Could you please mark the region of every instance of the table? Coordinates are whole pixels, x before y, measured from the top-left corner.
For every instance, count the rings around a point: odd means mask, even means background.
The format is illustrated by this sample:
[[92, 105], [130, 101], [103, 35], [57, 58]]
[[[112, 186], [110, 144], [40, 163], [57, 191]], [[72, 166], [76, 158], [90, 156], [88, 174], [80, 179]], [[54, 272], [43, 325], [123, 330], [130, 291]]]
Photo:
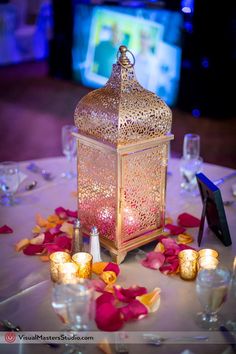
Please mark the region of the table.
[[[20, 169], [29, 176], [22, 184], [19, 191], [22, 200], [19, 205], [11, 207], [0, 207], [0, 225], [6, 224], [13, 228], [14, 234], [0, 235], [1, 240], [0, 295], [0, 319], [7, 319], [20, 326], [25, 331], [59, 331], [61, 325], [51, 306], [51, 289], [52, 285], [49, 274], [49, 264], [41, 262], [37, 256], [26, 256], [22, 253], [15, 253], [14, 246], [21, 238], [31, 237], [31, 231], [35, 223], [35, 215], [38, 211], [44, 216], [51, 215], [56, 207], [61, 206], [74, 210], [76, 209], [76, 199], [75, 195], [76, 187], [76, 179], [66, 180], [60, 177], [61, 173], [66, 169], [66, 160], [62, 157], [36, 160], [37, 165], [54, 172], [56, 178], [52, 181], [46, 183], [40, 176], [28, 171], [26, 167], [30, 161], [20, 163]], [[184, 331], [188, 332], [201, 330], [195, 325], [194, 316], [200, 309], [195, 290], [195, 283], [181, 280], [178, 276], [165, 276], [158, 271], [145, 268], [137, 260], [137, 251], [131, 251], [121, 265], [121, 273], [118, 280], [119, 284], [126, 287], [136, 284], [147, 287], [150, 292], [154, 287], [161, 287], [161, 304], [159, 310], [143, 319], [125, 324], [124, 331]], [[175, 220], [181, 212], [188, 212], [200, 218], [202, 206], [200, 197], [184, 197], [180, 195], [179, 159], [170, 159], [169, 166], [170, 174], [167, 181], [167, 214]], [[233, 259], [236, 254], [236, 215], [236, 204], [225, 208], [233, 244], [229, 247], [224, 247], [217, 238], [208, 232], [206, 224], [201, 248], [213, 248], [219, 251], [221, 263], [232, 268]], [[164, 344], [158, 348], [158, 353], [182, 353], [186, 348], [195, 353], [230, 353], [230, 347], [225, 343], [222, 336], [222, 344], [212, 345], [208, 344], [200, 345], [191, 344], [171, 345]], [[36, 353], [40, 352], [57, 353], [61, 352], [62, 348], [53, 349], [44, 345], [28, 345], [19, 346], [1, 344], [4, 353]], [[220, 166], [204, 164], [204, 173], [211, 179], [217, 179], [233, 171]], [[145, 349], [145, 353], [153, 353], [157, 351], [156, 347], [148, 345], [134, 345], [130, 346], [130, 353], [139, 353]], [[231, 180], [221, 186], [222, 196], [224, 200], [232, 199], [230, 191], [231, 184], [236, 180]], [[36, 178], [38, 182], [37, 188], [29, 192], [24, 191], [24, 184], [28, 183]], [[224, 306], [221, 312], [229, 319], [233, 310], [229, 301]], [[142, 247], [143, 252], [153, 250], [155, 245], [153, 243]], [[96, 353], [100, 352], [96, 345], [89, 345], [89, 351]], [[108, 253], [104, 250], [102, 254], [104, 260], [110, 260]], [[196, 238], [198, 229], [191, 229], [190, 233]], [[197, 246], [195, 241], [193, 246]]]

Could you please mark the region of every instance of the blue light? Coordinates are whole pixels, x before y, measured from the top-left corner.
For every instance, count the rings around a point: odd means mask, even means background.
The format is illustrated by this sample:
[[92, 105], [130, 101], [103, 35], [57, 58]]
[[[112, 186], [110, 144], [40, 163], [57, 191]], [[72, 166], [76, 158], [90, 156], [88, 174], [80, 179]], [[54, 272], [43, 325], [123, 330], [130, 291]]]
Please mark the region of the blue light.
[[192, 110], [192, 115], [197, 118], [199, 118], [201, 114], [200, 110], [196, 108]]
[[186, 14], [190, 14], [193, 13], [194, 9], [194, 0], [182, 0], [181, 3], [181, 11]]
[[192, 67], [192, 62], [190, 60], [186, 59], [185, 58], [182, 62], [182, 67], [186, 69], [191, 69]]
[[187, 13], [187, 14], [191, 13], [191, 8], [186, 6], [182, 8], [182, 12]]
[[185, 23], [184, 21], [184, 27], [187, 32], [192, 33], [193, 31], [193, 26], [191, 22], [186, 21]]
[[203, 68], [204, 67], [206, 70], [209, 66], [209, 62], [208, 58], [202, 58], [201, 64]]

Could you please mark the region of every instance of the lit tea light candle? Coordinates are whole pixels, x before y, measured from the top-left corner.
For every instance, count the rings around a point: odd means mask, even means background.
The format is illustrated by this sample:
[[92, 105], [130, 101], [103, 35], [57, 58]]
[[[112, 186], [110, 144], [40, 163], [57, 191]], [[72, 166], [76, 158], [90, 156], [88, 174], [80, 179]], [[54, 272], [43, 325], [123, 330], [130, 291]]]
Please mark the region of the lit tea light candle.
[[198, 261], [198, 265], [199, 269], [214, 269], [218, 266], [219, 262], [219, 260], [217, 258], [210, 255], [205, 255], [207, 256], [200, 257]]
[[91, 254], [84, 252], [78, 252], [72, 256], [72, 260], [78, 265], [78, 271], [77, 276], [80, 278], [89, 278], [90, 280], [92, 273], [92, 260], [93, 258]]
[[219, 254], [218, 253], [216, 250], [210, 249], [203, 249], [198, 251], [199, 257], [199, 258], [207, 256], [211, 256], [217, 258]]
[[196, 278], [198, 269], [198, 265], [197, 261], [198, 257], [198, 252], [194, 250], [188, 249], [180, 251], [178, 256], [179, 260], [179, 265], [180, 277], [185, 280], [193, 280]]
[[72, 284], [77, 283], [78, 266], [78, 265], [73, 262], [67, 262], [59, 265], [58, 270], [58, 282], [64, 284]]
[[66, 252], [55, 252], [50, 255], [50, 269], [51, 277], [52, 281], [57, 282], [58, 282], [59, 270], [59, 265], [70, 261], [71, 259], [70, 254], [69, 254]]

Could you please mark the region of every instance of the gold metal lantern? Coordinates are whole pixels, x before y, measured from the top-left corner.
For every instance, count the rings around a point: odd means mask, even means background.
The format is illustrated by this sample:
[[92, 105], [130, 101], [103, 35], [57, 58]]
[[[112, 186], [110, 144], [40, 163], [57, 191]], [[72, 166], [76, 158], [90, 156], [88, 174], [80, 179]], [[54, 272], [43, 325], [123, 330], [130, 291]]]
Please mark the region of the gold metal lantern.
[[80, 100], [75, 111], [75, 123], [79, 132], [76, 136], [78, 140], [78, 213], [84, 232], [88, 234], [93, 226], [97, 226], [100, 236], [101, 245], [109, 250], [113, 261], [121, 263], [129, 251], [152, 241], [163, 231], [165, 214], [165, 197], [169, 142], [174, 136], [170, 134], [172, 119], [172, 113], [168, 106], [155, 94], [145, 89], [137, 82], [133, 65], [127, 56], [128, 49], [123, 45], [119, 49], [117, 63], [113, 65], [112, 74], [105, 86], [89, 93]]

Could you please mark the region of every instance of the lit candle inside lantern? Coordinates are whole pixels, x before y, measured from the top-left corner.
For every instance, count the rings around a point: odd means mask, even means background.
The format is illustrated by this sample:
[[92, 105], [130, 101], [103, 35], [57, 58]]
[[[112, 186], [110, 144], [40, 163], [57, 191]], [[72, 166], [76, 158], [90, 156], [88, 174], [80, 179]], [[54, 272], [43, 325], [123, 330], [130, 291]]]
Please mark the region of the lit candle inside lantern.
[[215, 269], [217, 266], [219, 262], [219, 260], [217, 258], [210, 255], [205, 255], [207, 256], [200, 257], [198, 261], [198, 265], [199, 269]]
[[196, 278], [197, 272], [197, 266], [198, 252], [190, 249], [186, 249], [179, 252], [178, 259], [179, 257], [179, 265], [180, 277], [185, 280], [193, 280]]
[[198, 251], [199, 257], [199, 258], [207, 256], [211, 256], [217, 258], [218, 256], [218, 252], [216, 250], [210, 249], [203, 249]]
[[59, 265], [70, 261], [71, 259], [70, 254], [69, 254], [66, 252], [55, 252], [50, 255], [50, 267], [51, 277], [52, 281], [57, 282], [58, 282], [58, 271]]
[[84, 252], [78, 252], [72, 256], [72, 260], [77, 264], [79, 269], [78, 270], [77, 276], [80, 278], [91, 278], [92, 272], [92, 258], [93, 258], [91, 254]]
[[67, 262], [59, 265], [58, 270], [58, 282], [64, 284], [72, 284], [77, 283], [78, 265], [73, 262]]

